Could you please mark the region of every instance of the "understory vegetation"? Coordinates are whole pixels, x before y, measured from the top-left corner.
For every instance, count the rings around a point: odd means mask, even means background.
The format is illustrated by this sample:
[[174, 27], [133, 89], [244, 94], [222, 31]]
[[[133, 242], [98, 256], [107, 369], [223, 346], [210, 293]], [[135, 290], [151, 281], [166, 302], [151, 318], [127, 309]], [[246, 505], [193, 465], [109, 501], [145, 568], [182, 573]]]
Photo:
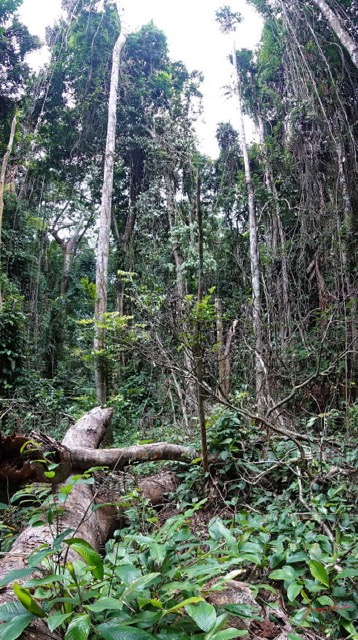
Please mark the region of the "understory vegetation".
[[[26, 56], [41, 45], [17, 16], [23, 0], [2, 0], [0, 12], [0, 640], [17, 640], [41, 620], [54, 640], [228, 640], [239, 637], [285, 640], [358, 639], [356, 510], [358, 409], [357, 402], [357, 161], [358, 83], [355, 0], [247, 0], [264, 20], [261, 41], [255, 51], [233, 47], [245, 25], [241, 0], [216, 10], [217, 27], [226, 39], [234, 80], [224, 93], [238, 108], [240, 131], [218, 117], [216, 160], [200, 152], [194, 131], [201, 112], [202, 73], [170, 58], [165, 34], [151, 22], [133, 33], [124, 33], [115, 1], [62, 0], [62, 15], [46, 35], [50, 59], [36, 74], [28, 67]], [[37, 454], [34, 433], [60, 441], [81, 416], [99, 405], [114, 408], [107, 446], [119, 448], [163, 442], [186, 446], [198, 456], [188, 461], [134, 461], [122, 471], [101, 465], [84, 473], [76, 469], [56, 487], [51, 484], [58, 465], [38, 449], [47, 482], [27, 484], [20, 472], [27, 453]], [[112, 533], [103, 548], [95, 548], [72, 528], [62, 529], [67, 501], [77, 486], [90, 485], [97, 496], [100, 477], [105, 485], [105, 507], [114, 508]], [[25, 525], [32, 528], [51, 527], [52, 542], [32, 550], [26, 566], [2, 576], [1, 565]], [[169, 471], [175, 474], [175, 486], [165, 490], [161, 502], [152, 504], [139, 487], [142, 478]], [[26, 437], [15, 463], [8, 466], [2, 443], [16, 434]], [[252, 141], [245, 135], [248, 121], [256, 132]], [[14, 593], [11, 601], [1, 599], [10, 584]], [[102, 507], [92, 502], [89, 513]]]

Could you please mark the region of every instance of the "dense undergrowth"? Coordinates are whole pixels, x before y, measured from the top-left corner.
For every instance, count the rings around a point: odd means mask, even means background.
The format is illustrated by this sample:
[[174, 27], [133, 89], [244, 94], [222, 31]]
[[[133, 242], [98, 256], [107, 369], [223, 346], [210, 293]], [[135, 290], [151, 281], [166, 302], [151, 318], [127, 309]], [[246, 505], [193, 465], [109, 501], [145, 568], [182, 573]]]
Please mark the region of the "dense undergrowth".
[[[71, 538], [71, 529], [59, 535], [57, 527], [66, 497], [76, 482], [95, 482], [91, 475], [68, 479], [59, 498], [54, 496], [48, 487], [34, 487], [16, 492], [8, 505], [2, 504], [2, 551], [7, 551], [24, 518], [34, 526], [48, 520], [54, 528], [53, 547], [38, 550], [29, 558], [29, 568], [3, 579], [0, 586], [15, 579], [26, 582], [13, 586], [17, 601], [0, 607], [0, 640], [19, 638], [23, 628], [38, 616], [45, 619], [51, 631], [57, 629], [66, 639], [147, 640], [154, 638], [173, 640], [227, 640], [234, 637], [303, 639], [324, 638], [358, 638], [354, 623], [358, 609], [356, 586], [358, 547], [356, 542], [354, 510], [354, 479], [356, 455], [348, 437], [344, 440], [328, 431], [324, 441], [312, 436], [311, 448], [306, 447], [307, 459], [302, 461], [294, 444], [239, 421], [232, 412], [219, 411], [208, 426], [211, 452], [218, 458], [204, 478], [199, 461], [190, 465], [178, 464], [179, 485], [166, 504], [154, 509], [134, 486], [115, 504], [126, 514], [126, 527], [115, 531], [101, 556], [83, 540]], [[73, 563], [58, 563], [59, 551], [69, 545], [84, 559]], [[31, 575], [40, 566], [41, 577]], [[156, 465], [149, 463], [146, 474]]]

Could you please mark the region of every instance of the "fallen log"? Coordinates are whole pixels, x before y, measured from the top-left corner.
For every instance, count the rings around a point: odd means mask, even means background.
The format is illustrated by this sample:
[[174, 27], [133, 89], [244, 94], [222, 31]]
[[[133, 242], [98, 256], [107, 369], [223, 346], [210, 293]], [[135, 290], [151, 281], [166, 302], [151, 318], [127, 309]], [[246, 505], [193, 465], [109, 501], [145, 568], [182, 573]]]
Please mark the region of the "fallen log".
[[132, 463], [141, 463], [151, 461], [174, 460], [172, 461], [190, 462], [198, 457], [198, 451], [184, 446], [162, 442], [143, 445], [134, 445], [127, 448], [118, 448], [94, 450], [83, 448], [70, 448], [69, 451], [72, 466], [81, 470], [85, 470], [93, 466], [106, 466], [117, 469], [122, 469]]
[[[12, 571], [25, 568], [30, 554], [43, 545], [51, 547], [55, 536], [70, 528], [77, 537], [82, 537], [95, 548], [99, 549], [107, 538], [111, 528], [115, 511], [114, 507], [106, 507], [93, 511], [91, 507], [94, 501], [94, 496], [92, 486], [87, 484], [75, 484], [66, 501], [65, 508], [58, 525], [58, 530], [54, 530], [53, 526], [47, 524], [34, 528], [28, 527], [18, 536], [11, 549], [0, 562], [0, 580]], [[110, 422], [112, 413], [111, 409], [96, 408], [89, 412], [72, 427], [68, 431], [62, 442], [62, 446], [66, 448], [72, 446], [79, 448], [82, 444], [88, 448], [98, 446], [103, 437]], [[40, 620], [35, 620], [23, 633], [21, 637], [24, 640], [47, 640], [51, 638], [56, 639], [62, 637], [55, 632], [50, 633], [45, 623]], [[0, 590], [0, 604], [14, 600], [14, 596], [11, 583]], [[75, 556], [72, 550], [68, 551], [67, 560], [73, 560]]]
[[[3, 447], [0, 463], [2, 478], [6, 477], [5, 472], [15, 481], [21, 478], [21, 464], [25, 465], [25, 476], [34, 480], [48, 480], [44, 474], [45, 468], [39, 459], [43, 457], [57, 462], [58, 468], [52, 482], [59, 480], [63, 481], [72, 473], [81, 471], [93, 466], [106, 466], [119, 470], [134, 461], [141, 462], [152, 460], [179, 460], [188, 462], [197, 456], [197, 452], [185, 447], [163, 443], [133, 446], [126, 449], [112, 449], [94, 450], [104, 437], [111, 418], [112, 410], [97, 408], [89, 412], [68, 431], [61, 444], [45, 435], [31, 434], [30, 442], [22, 436], [12, 437], [6, 444], [12, 446], [12, 459], [6, 461]], [[72, 531], [72, 536], [82, 538], [91, 544], [94, 549], [100, 550], [108, 538], [118, 515], [116, 508], [106, 503], [113, 501], [115, 477], [111, 476], [111, 482], [104, 481], [104, 491], [97, 490], [96, 486], [87, 484], [74, 484], [71, 492], [68, 496], [57, 529], [47, 524], [34, 528], [28, 527], [18, 536], [11, 549], [0, 561], [0, 580], [13, 571], [27, 567], [29, 556], [42, 545], [51, 547], [56, 536], [68, 529]], [[144, 498], [149, 499], [154, 505], [162, 503], [166, 492], [175, 490], [177, 482], [175, 474], [167, 471], [137, 482]], [[58, 640], [62, 637], [55, 632], [50, 633], [45, 623], [41, 620], [36, 620], [22, 633], [21, 640], [47, 640], [51, 638]], [[11, 582], [0, 590], [0, 605], [15, 600]], [[73, 561], [77, 556], [70, 547], [66, 552], [66, 561]], [[93, 504], [103, 504], [102, 508], [93, 510]], [[26, 450], [28, 446], [30, 450], [26, 460]], [[34, 576], [40, 576], [39, 572], [34, 571]], [[60, 490], [61, 484], [53, 488]], [[22, 459], [21, 448], [25, 459]], [[1, 445], [6, 441], [3, 437]], [[12, 469], [16, 472], [11, 476]]]
[[[83, 471], [96, 466], [105, 466], [112, 469], [121, 470], [130, 464], [154, 461], [170, 460], [184, 462], [190, 462], [199, 456], [197, 451], [185, 446], [161, 442], [142, 445], [135, 445], [125, 448], [96, 449], [87, 444], [87, 440], [81, 434], [78, 438], [73, 435], [77, 425], [73, 425], [70, 429], [61, 443], [45, 435], [32, 432], [29, 439], [23, 436], [15, 435], [2, 440], [2, 448], [3, 456], [0, 460], [0, 483], [18, 483], [26, 480], [36, 482], [50, 481], [44, 474], [48, 468], [38, 461], [40, 457], [57, 464], [56, 474], [51, 480], [52, 484], [57, 484], [64, 481], [74, 470]], [[80, 420], [89, 419], [85, 417]]]

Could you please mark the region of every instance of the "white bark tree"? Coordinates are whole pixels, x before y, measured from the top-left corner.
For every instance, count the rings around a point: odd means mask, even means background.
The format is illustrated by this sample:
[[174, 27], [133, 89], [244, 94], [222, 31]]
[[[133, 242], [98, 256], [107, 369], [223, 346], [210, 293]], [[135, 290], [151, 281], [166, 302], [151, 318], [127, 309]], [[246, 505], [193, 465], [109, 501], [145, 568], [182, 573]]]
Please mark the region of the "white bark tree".
[[345, 48], [351, 58], [354, 65], [358, 68], [358, 43], [353, 40], [353, 39], [343, 25], [338, 15], [336, 14], [325, 0], [311, 0], [320, 10], [332, 29], [344, 48]]
[[263, 414], [265, 406], [265, 396], [266, 378], [263, 357], [262, 323], [261, 298], [260, 269], [258, 237], [255, 196], [248, 153], [248, 148], [246, 138], [245, 126], [243, 116], [241, 83], [239, 71], [237, 64], [236, 49], [234, 46], [233, 55], [233, 61], [235, 73], [235, 86], [237, 98], [237, 106], [239, 118], [238, 122], [239, 126], [240, 142], [244, 163], [245, 179], [248, 198], [249, 218], [250, 257], [252, 292], [252, 316], [255, 345], [255, 376], [256, 396], [258, 413]]
[[106, 402], [107, 394], [106, 365], [103, 353], [105, 346], [105, 331], [103, 327], [103, 323], [107, 309], [108, 271], [108, 266], [112, 199], [113, 187], [114, 163], [118, 89], [121, 55], [127, 36], [121, 32], [114, 46], [112, 57], [112, 65], [108, 111], [108, 118], [103, 180], [97, 251], [96, 280], [95, 331], [94, 345], [95, 357], [95, 383], [97, 400], [101, 405]]

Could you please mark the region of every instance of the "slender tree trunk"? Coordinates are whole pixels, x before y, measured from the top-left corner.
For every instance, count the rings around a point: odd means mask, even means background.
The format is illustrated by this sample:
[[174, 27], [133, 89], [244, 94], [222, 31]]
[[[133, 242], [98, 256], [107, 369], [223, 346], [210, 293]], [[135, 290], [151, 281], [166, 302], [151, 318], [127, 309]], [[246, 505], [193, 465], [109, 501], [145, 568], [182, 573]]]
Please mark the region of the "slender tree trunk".
[[227, 382], [226, 376], [225, 357], [224, 334], [223, 328], [222, 309], [222, 303], [220, 298], [216, 298], [215, 301], [216, 327], [217, 352], [218, 364], [218, 394], [221, 399], [227, 397]]
[[[209, 469], [205, 411], [205, 405], [203, 385], [203, 357], [202, 332], [200, 317], [196, 325], [195, 347], [194, 351], [197, 386], [198, 414], [201, 435], [202, 455], [202, 464], [205, 474]], [[198, 231], [198, 283], [197, 298], [198, 306], [203, 302], [203, 280], [204, 264], [203, 226], [201, 200], [201, 192], [200, 175], [198, 169], [196, 192], [196, 207]], [[200, 316], [200, 309], [198, 309], [198, 315]]]
[[290, 333], [291, 317], [291, 308], [289, 292], [289, 271], [284, 228], [282, 222], [280, 208], [280, 204], [272, 169], [269, 161], [265, 138], [264, 124], [261, 115], [257, 112], [257, 118], [259, 133], [260, 144], [263, 151], [263, 159], [265, 171], [265, 178], [266, 188], [272, 196], [275, 210], [274, 214], [273, 231], [275, 240], [273, 244], [276, 253], [279, 245], [279, 250], [281, 262], [281, 281], [278, 290], [278, 307], [280, 311], [280, 332], [281, 344], [284, 349], [287, 339]]
[[118, 89], [121, 53], [127, 37], [121, 33], [114, 46], [112, 60], [112, 66], [108, 112], [107, 136], [105, 154], [104, 171], [97, 251], [96, 284], [95, 329], [94, 350], [96, 355], [95, 362], [95, 382], [97, 402], [104, 404], [107, 398], [107, 378], [106, 363], [103, 354], [105, 346], [105, 332], [102, 326], [107, 307], [108, 267], [113, 182], [117, 105]]
[[[6, 175], [7, 167], [10, 155], [12, 151], [16, 129], [17, 117], [15, 112], [11, 125], [10, 134], [7, 148], [5, 153], [3, 157], [0, 174], [0, 274], [1, 272], [1, 259], [2, 237], [2, 227], [4, 204], [4, 194]], [[1, 310], [3, 303], [1, 285], [1, 280], [0, 282], [0, 310]]]
[[[184, 384], [185, 408], [182, 404], [183, 418], [187, 423], [187, 411], [192, 414], [195, 403], [195, 388], [192, 381], [193, 363], [189, 347], [184, 344], [183, 355], [183, 363], [186, 374], [184, 378]], [[181, 319], [183, 309], [184, 299], [187, 294], [187, 283], [183, 274], [183, 259], [178, 242], [173, 240], [172, 249], [176, 272], [177, 306], [178, 314]], [[174, 183], [174, 176], [167, 170], [164, 175], [164, 180], [168, 213], [168, 218], [169, 228], [172, 233], [177, 224], [177, 207], [175, 198]], [[189, 332], [184, 316], [182, 327], [184, 335]]]
[[252, 307], [253, 329], [255, 341], [255, 381], [257, 406], [259, 414], [263, 413], [265, 405], [265, 390], [266, 382], [265, 369], [263, 359], [263, 346], [261, 312], [261, 296], [258, 236], [256, 213], [255, 196], [250, 167], [243, 116], [240, 75], [237, 65], [236, 50], [234, 49], [233, 56], [236, 81], [237, 103], [239, 119], [239, 129], [241, 146], [244, 162], [246, 186], [248, 196], [249, 218], [250, 250], [251, 279], [252, 285]]
[[320, 10], [324, 16], [337, 37], [350, 56], [354, 65], [358, 68], [358, 45], [353, 39], [344, 27], [338, 15], [334, 12], [326, 1], [327, 0], [311, 0]]

